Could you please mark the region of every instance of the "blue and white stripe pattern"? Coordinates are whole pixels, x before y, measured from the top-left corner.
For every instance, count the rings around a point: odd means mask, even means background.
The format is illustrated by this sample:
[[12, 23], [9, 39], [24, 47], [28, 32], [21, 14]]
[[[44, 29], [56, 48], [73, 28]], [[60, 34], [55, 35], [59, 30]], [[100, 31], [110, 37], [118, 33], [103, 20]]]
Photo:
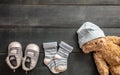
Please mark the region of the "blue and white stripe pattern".
[[51, 59], [52, 60], [57, 51], [57, 42], [49, 42], [47, 43], [43, 43], [43, 46], [45, 54], [45, 59], [48, 58], [46, 59]]
[[43, 43], [44, 50], [45, 54], [44, 62], [48, 67], [52, 73], [56, 74], [60, 73], [56, 71], [55, 68], [56, 67], [54, 59], [53, 59], [55, 55], [57, 52], [57, 42], [50, 42], [46, 43]]
[[61, 58], [59, 59], [55, 59], [56, 68], [57, 67], [62, 66], [66, 66], [67, 68], [67, 61], [69, 54], [72, 52], [73, 48], [73, 47], [62, 41], [61, 42], [59, 45], [59, 49], [57, 53], [55, 54], [61, 56]]

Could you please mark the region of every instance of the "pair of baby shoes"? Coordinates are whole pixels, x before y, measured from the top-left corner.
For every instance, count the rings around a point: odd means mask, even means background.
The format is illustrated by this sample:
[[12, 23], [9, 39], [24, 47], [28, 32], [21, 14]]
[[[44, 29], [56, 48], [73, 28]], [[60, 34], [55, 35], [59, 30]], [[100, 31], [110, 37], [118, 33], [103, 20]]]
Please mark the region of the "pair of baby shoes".
[[22, 45], [18, 42], [14, 41], [16, 42], [11, 42], [8, 47], [8, 56], [6, 58], [6, 62], [10, 68], [14, 70], [15, 73], [15, 69], [16, 69], [21, 66], [22, 63], [22, 66], [23, 70], [27, 71], [25, 72], [32, 70], [34, 68], [35, 68], [36, 65], [39, 57], [39, 50], [40, 50], [38, 45], [34, 44], [35, 43], [28, 44], [25, 50], [24, 58], [23, 56]]
[[43, 46], [45, 55], [44, 62], [48, 67], [52, 73], [57, 74], [63, 72], [67, 70], [67, 60], [70, 53], [72, 52], [73, 48], [73, 47], [62, 41], [61, 42], [59, 45], [59, 49], [57, 51], [58, 45], [57, 47], [57, 42], [51, 42], [43, 43]]

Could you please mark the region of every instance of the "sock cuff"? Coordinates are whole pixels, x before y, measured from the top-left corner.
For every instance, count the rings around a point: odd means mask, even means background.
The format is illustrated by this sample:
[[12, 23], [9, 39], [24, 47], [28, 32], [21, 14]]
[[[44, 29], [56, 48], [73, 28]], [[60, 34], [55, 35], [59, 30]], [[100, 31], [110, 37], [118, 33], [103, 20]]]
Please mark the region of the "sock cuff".
[[73, 47], [62, 41], [61, 42], [59, 45], [60, 47], [68, 51], [70, 53], [71, 51], [72, 53]]
[[57, 48], [57, 42], [49, 42], [47, 43], [43, 43], [43, 48], [47, 49], [56, 48]]
[[69, 54], [69, 52], [64, 50], [60, 48], [59, 47], [59, 52], [58, 50], [57, 54], [65, 58], [67, 58]]

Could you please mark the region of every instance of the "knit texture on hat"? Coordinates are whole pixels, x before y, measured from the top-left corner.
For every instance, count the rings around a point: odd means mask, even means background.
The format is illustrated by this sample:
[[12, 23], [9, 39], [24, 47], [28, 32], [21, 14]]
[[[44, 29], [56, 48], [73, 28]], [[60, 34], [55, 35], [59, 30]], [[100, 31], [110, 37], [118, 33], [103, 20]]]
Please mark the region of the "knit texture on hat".
[[101, 37], [105, 37], [105, 35], [103, 31], [96, 25], [90, 22], [85, 22], [78, 30], [77, 32], [78, 36], [78, 40], [80, 48], [86, 43], [94, 39]]

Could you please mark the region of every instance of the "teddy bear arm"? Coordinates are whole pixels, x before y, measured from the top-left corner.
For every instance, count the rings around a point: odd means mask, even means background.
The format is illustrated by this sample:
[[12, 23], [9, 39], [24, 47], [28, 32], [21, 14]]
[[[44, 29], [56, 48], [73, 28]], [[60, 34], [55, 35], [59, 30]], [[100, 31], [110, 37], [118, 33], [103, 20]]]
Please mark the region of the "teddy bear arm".
[[109, 68], [106, 63], [102, 57], [102, 55], [100, 55], [100, 54], [96, 52], [95, 54], [94, 52], [94, 58], [98, 71], [100, 74], [101, 75], [109, 75]]
[[120, 37], [116, 36], [107, 36], [107, 39], [111, 41], [115, 44], [120, 46]]

